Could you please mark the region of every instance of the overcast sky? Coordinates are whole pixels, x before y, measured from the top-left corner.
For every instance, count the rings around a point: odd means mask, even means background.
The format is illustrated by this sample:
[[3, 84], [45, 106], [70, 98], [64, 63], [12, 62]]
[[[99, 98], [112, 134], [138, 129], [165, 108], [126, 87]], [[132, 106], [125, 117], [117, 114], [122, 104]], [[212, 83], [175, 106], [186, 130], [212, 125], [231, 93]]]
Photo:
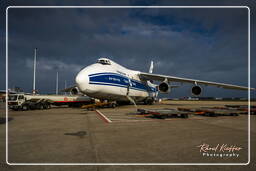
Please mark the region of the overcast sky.
[[[151, 59], [155, 62], [154, 73], [226, 83], [247, 86], [248, 82], [248, 9], [244, 8], [233, 9], [229, 8], [221, 9], [213, 8], [209, 9], [177, 9], [173, 8], [163, 9], [131, 9], [82, 8], [76, 9], [47, 8], [30, 9], [26, 8], [20, 9], [10, 8], [8, 12], [9, 68], [9, 87], [19, 86], [27, 92], [31, 92], [32, 88], [34, 47], [38, 47], [37, 75], [36, 86], [40, 93], [50, 93], [55, 91], [56, 72], [59, 71], [59, 85], [60, 89], [64, 88], [65, 79], [68, 85], [73, 85], [76, 74], [84, 67], [93, 63], [100, 57], [107, 57], [128, 68], [143, 71], [148, 71]], [[203, 96], [228, 97], [247, 97], [247, 91], [236, 91], [204, 86]], [[168, 97], [175, 97], [190, 96], [191, 85], [185, 85], [173, 91]], [[255, 60], [251, 60], [251, 76], [255, 76]], [[1, 68], [5, 68], [4, 55], [1, 51]], [[253, 77], [250, 85], [255, 88], [256, 81]], [[4, 29], [1, 29], [1, 39], [5, 37]], [[0, 89], [5, 89], [5, 84], [1, 81]], [[1, 80], [5, 79], [5, 73], [0, 73]], [[252, 51], [251, 58], [256, 56]]]

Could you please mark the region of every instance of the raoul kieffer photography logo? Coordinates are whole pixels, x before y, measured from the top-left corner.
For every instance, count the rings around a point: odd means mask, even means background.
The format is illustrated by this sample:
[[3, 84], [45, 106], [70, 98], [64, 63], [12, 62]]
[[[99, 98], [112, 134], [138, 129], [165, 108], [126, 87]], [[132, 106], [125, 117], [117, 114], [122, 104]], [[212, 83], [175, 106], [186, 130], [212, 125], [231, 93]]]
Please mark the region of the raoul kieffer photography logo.
[[195, 147], [198, 147], [202, 156], [207, 157], [221, 157], [219, 158], [226, 157], [239, 157], [239, 151], [243, 149], [243, 148], [236, 145], [228, 144], [224, 144], [210, 145], [206, 143], [204, 143]]

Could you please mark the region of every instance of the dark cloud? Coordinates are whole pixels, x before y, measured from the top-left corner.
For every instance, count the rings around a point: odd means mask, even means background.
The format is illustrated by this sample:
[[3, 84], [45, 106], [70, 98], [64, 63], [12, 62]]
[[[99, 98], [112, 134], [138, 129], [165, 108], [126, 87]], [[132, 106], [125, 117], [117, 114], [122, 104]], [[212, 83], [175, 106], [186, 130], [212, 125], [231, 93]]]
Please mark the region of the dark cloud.
[[[154, 72], [156, 73], [228, 83], [247, 86], [248, 48], [248, 31], [247, 8], [225, 9], [110, 9], [20, 9], [10, 8], [8, 12], [9, 16], [9, 86], [20, 86], [27, 91], [31, 91], [32, 85], [32, 72], [33, 48], [38, 47], [38, 60], [37, 85], [41, 92], [54, 92], [56, 71], [59, 72], [62, 88], [66, 79], [71, 86], [77, 72], [83, 67], [95, 62], [98, 57], [108, 57], [129, 68], [143, 71], [147, 71], [151, 59], [155, 62]], [[247, 92], [225, 90], [207, 87], [204, 96], [247, 96]], [[185, 96], [190, 95], [189, 85], [175, 90], [171, 96]], [[256, 80], [252, 79], [251, 83], [255, 88]], [[252, 75], [256, 75], [255, 70], [251, 70]], [[256, 60], [252, 59], [252, 67]], [[0, 84], [2, 90], [5, 84]], [[3, 62], [0, 67], [5, 67]], [[135, 4], [131, 0], [129, 4]], [[154, 4], [155, 0], [150, 2]]]

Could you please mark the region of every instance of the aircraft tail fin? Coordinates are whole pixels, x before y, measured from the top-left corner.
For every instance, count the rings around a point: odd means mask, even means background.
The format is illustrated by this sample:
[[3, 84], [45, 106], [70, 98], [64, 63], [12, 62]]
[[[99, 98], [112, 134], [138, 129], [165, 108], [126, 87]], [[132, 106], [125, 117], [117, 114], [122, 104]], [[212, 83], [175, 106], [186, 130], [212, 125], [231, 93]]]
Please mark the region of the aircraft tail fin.
[[153, 71], [153, 61], [151, 61], [150, 68], [149, 69], [149, 73], [152, 73]]

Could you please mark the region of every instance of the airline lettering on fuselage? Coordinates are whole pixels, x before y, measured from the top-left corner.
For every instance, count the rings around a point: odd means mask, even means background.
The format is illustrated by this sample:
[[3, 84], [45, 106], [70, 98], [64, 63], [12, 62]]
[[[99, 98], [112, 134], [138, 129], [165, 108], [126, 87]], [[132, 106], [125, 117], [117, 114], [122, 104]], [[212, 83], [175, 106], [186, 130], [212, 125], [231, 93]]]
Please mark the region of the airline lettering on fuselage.
[[109, 81], [110, 80], [121, 82], [121, 80], [117, 78], [111, 77], [109, 77]]

